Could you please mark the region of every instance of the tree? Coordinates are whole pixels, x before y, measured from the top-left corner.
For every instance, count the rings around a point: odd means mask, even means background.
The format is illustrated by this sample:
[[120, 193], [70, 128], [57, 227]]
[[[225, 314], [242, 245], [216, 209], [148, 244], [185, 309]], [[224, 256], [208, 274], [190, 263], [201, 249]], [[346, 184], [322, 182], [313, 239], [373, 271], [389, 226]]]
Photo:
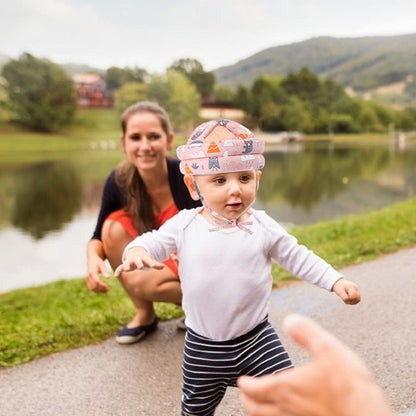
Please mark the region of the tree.
[[227, 103], [231, 104], [235, 102], [236, 96], [236, 92], [231, 88], [230, 87], [217, 85], [214, 89], [214, 93], [213, 93], [215, 101], [223, 103]]
[[11, 109], [21, 124], [40, 131], [54, 131], [71, 122], [75, 113], [77, 104], [76, 99], [76, 93], [73, 81], [62, 67], [46, 59], [39, 59], [25, 52], [16, 60], [9, 61], [3, 68], [2, 73], [7, 82], [7, 90]]
[[285, 91], [289, 95], [294, 95], [302, 100], [307, 101], [314, 101], [318, 95], [321, 89], [320, 81], [316, 75], [307, 68], [303, 68], [297, 73], [291, 73], [281, 82], [281, 86]]
[[396, 127], [399, 129], [406, 131], [412, 131], [416, 130], [416, 108], [412, 107], [407, 107], [397, 113], [396, 118]]
[[1, 78], [0, 79], [0, 120], [3, 120], [1, 119], [6, 118], [7, 112], [7, 98], [8, 100], [6, 89], [5, 82], [6, 81]]
[[130, 83], [134, 82], [139, 83], [144, 83], [148, 77], [148, 74], [146, 70], [138, 67], [128, 68], [130, 67], [121, 68], [113, 66], [107, 69], [105, 76], [105, 80], [107, 85], [107, 88], [113, 91], [121, 87], [126, 83]]
[[147, 88], [146, 84], [135, 82], [128, 82], [124, 84], [120, 88], [116, 90], [114, 94], [115, 98], [115, 106], [117, 110], [121, 113], [128, 107], [136, 102], [146, 100], [147, 96]]
[[169, 70], [163, 75], [154, 75], [147, 86], [147, 99], [158, 102], [161, 106], [165, 108], [169, 115], [175, 130], [185, 130], [191, 128], [198, 119], [200, 104], [200, 96], [195, 86], [186, 76], [179, 72], [173, 70]]
[[261, 126], [269, 130], [280, 129], [280, 127], [271, 127], [280, 125], [281, 121], [277, 120], [277, 117], [280, 117], [280, 109], [279, 114], [273, 114], [273, 109], [277, 109], [281, 107], [281, 105], [287, 102], [288, 98], [286, 94], [280, 85], [281, 81], [281, 77], [271, 77], [261, 76], [254, 81], [250, 90], [248, 105], [246, 110], [255, 126]]
[[243, 110], [247, 113], [249, 113], [250, 107], [250, 91], [246, 88], [242, 86], [238, 86], [237, 88], [236, 95], [234, 101], [234, 105], [238, 108], [242, 109]]
[[212, 94], [215, 84], [215, 75], [211, 72], [206, 72], [203, 67], [201, 63], [195, 59], [187, 58], [185, 59], [180, 59], [174, 62], [169, 68], [169, 70], [174, 70], [181, 73], [187, 77], [196, 87], [202, 98], [206, 98]]

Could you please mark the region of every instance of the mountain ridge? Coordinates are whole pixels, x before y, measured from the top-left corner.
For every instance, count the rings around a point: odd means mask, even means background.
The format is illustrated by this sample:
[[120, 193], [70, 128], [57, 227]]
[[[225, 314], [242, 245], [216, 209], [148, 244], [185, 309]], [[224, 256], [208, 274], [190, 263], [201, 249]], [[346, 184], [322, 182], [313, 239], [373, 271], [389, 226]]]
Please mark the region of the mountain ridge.
[[366, 90], [390, 83], [404, 80], [406, 76], [416, 74], [416, 33], [403, 35], [385, 36], [348, 37], [341, 38], [329, 36], [314, 37], [303, 41], [268, 48], [258, 52], [232, 65], [221, 67], [213, 71], [216, 76], [217, 83], [234, 87], [238, 85], [249, 86], [258, 77], [262, 75], [275, 76], [284, 76], [291, 72], [299, 71], [303, 67], [307, 67], [313, 72], [321, 76], [330, 78], [344, 85], [360, 90]]
[[[263, 76], [285, 76], [289, 73], [299, 71], [302, 67], [306, 67], [321, 77], [327, 77], [354, 91], [365, 93], [369, 91], [376, 91], [380, 87], [403, 83], [405, 89], [407, 84], [411, 81], [413, 94], [412, 101], [416, 101], [416, 33], [387, 36], [343, 37], [323, 36], [313, 37], [302, 41], [266, 48], [233, 64], [217, 68], [212, 71], [215, 75], [217, 84], [232, 87], [240, 85], [249, 88], [256, 78]], [[104, 73], [105, 69], [93, 68], [89, 65], [73, 63], [59, 64], [70, 73], [87, 71], [92, 72]], [[0, 67], [11, 58], [0, 52]]]

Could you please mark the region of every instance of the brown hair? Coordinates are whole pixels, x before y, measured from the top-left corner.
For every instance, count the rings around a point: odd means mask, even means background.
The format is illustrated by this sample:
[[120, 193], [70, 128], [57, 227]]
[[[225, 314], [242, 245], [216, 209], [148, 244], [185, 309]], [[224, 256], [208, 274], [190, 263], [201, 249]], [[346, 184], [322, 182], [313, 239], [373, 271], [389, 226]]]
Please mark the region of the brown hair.
[[[158, 225], [154, 216], [152, 206], [151, 200], [146, 190], [145, 184], [135, 166], [125, 159], [117, 168], [116, 173], [116, 180], [119, 186], [125, 189], [126, 193], [126, 203], [125, 210], [132, 216], [135, 227], [139, 235], [145, 232], [158, 228]], [[155, 102], [143, 101], [134, 104], [127, 108], [123, 113], [121, 117], [122, 138], [124, 138], [130, 117], [138, 113], [151, 113], [158, 117], [162, 128], [168, 137], [172, 132], [171, 126], [167, 112]]]

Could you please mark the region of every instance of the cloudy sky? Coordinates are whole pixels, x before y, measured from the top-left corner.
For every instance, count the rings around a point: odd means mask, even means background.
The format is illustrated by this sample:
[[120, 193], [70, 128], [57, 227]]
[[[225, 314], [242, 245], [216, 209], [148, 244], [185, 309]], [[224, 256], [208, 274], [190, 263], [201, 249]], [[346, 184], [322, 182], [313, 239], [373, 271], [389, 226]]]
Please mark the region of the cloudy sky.
[[351, 37], [416, 33], [416, 0], [85, 0], [0, 0], [0, 53], [16, 58], [23, 52], [50, 59], [57, 63], [81, 63], [104, 69], [113, 66], [138, 66], [152, 72], [162, 72], [178, 58], [197, 58], [207, 71], [234, 63], [266, 48], [295, 42], [319, 36]]

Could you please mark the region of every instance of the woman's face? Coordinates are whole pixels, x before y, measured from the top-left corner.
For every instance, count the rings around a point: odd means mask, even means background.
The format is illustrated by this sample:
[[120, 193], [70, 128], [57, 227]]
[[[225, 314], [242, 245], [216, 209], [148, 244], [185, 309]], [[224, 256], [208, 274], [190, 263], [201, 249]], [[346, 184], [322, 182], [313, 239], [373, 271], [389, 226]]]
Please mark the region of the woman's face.
[[127, 122], [126, 131], [122, 139], [122, 148], [127, 158], [139, 171], [143, 171], [157, 169], [164, 165], [167, 152], [172, 148], [173, 140], [173, 134], [167, 136], [163, 129], [158, 116], [150, 112], [141, 112], [131, 115]]

